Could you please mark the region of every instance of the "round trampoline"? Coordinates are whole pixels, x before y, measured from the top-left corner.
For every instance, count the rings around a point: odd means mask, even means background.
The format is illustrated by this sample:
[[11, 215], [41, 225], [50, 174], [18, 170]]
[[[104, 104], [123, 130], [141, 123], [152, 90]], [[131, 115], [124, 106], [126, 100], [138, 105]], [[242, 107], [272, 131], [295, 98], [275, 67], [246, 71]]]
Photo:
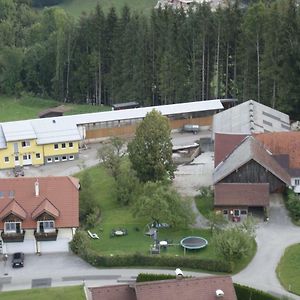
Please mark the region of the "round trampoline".
[[201, 237], [195, 236], [184, 237], [180, 242], [181, 246], [185, 249], [190, 249], [194, 250], [203, 248], [207, 246], [208, 242], [207, 240]]

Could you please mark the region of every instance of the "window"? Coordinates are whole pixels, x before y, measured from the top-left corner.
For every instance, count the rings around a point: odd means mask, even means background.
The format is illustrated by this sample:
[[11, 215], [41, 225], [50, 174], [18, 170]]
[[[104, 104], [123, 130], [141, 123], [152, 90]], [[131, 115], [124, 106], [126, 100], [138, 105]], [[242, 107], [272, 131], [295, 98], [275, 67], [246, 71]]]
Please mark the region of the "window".
[[23, 148], [24, 147], [29, 147], [30, 145], [30, 141], [28, 140], [23, 141], [21, 143]]
[[15, 194], [15, 192], [11, 190], [11, 191], [8, 192], [9, 199], [10, 198], [14, 198]]
[[21, 233], [21, 222], [5, 222], [4, 232], [5, 231], [7, 233]]
[[3, 198], [4, 196], [4, 192], [2, 191], [0, 191], [0, 198]]
[[27, 154], [24, 154], [23, 156], [23, 160], [27, 160], [28, 158]]
[[62, 143], [61, 147], [64, 148], [66, 148], [66, 144], [64, 143]]
[[48, 220], [46, 221], [38, 221], [38, 229], [37, 227], [38, 232], [51, 232], [55, 231], [55, 224], [53, 220]]
[[69, 147], [72, 148], [73, 148], [73, 142], [69, 142]]
[[74, 160], [74, 155], [70, 155], [69, 158], [69, 160]]
[[236, 217], [240, 216], [240, 210], [239, 209], [235, 209], [234, 212], [234, 216]]
[[9, 157], [5, 156], [7, 157], [4, 157], [4, 162], [7, 163], [9, 162]]
[[223, 215], [227, 215], [228, 214], [228, 210], [226, 209], [223, 210]]
[[59, 148], [58, 144], [54, 144], [54, 149], [58, 149]]
[[241, 215], [247, 215], [247, 210], [241, 210]]
[[41, 157], [40, 153], [36, 153], [36, 159], [40, 159]]
[[62, 161], [66, 161], [67, 160], [67, 156], [62, 156]]
[[54, 160], [55, 162], [59, 162], [59, 160], [60, 162], [59, 157], [55, 157]]
[[48, 159], [47, 157], [47, 162], [50, 163], [52, 163], [52, 158], [50, 156]]
[[295, 185], [300, 185], [300, 179], [295, 179]]
[[19, 161], [19, 156], [15, 156], [14, 160], [15, 158], [15, 161]]

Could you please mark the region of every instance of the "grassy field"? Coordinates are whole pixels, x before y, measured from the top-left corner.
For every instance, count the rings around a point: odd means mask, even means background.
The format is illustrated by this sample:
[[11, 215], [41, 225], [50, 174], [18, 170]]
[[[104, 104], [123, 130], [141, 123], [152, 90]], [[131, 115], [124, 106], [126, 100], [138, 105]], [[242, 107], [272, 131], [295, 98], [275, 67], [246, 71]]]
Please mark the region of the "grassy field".
[[52, 288], [32, 289], [23, 291], [1, 292], [1, 300], [41, 300], [39, 299], [48, 300], [84, 300], [85, 298], [84, 292], [82, 286], [75, 286], [71, 287], [64, 287]]
[[83, 11], [88, 13], [99, 3], [105, 12], [108, 12], [111, 7], [114, 6], [119, 13], [126, 3], [132, 10], [137, 12], [141, 12], [145, 15], [150, 15], [151, 11], [157, 3], [157, 0], [66, 0], [59, 6], [66, 10], [69, 13], [76, 17], [80, 16]]
[[[146, 226], [151, 220], [150, 215], [148, 219], [142, 218], [134, 218], [131, 213], [130, 208], [120, 206], [115, 199], [115, 183], [111, 176], [108, 175], [102, 166], [98, 166], [83, 171], [90, 173], [92, 194], [94, 194], [101, 208], [101, 223], [90, 230], [98, 234], [100, 239], [90, 240], [91, 244], [91, 248], [102, 254], [110, 255], [132, 253], [138, 252], [144, 254], [148, 254], [150, 246], [154, 242], [150, 237], [145, 235]], [[210, 230], [204, 229], [184, 229], [176, 230], [171, 227], [166, 229], [160, 229], [158, 235], [158, 240], [167, 240], [172, 241], [173, 246], [168, 247], [166, 250], [161, 251], [161, 255], [167, 254], [170, 255], [184, 255], [183, 249], [179, 244], [181, 239], [187, 236], [194, 235], [203, 237], [208, 240], [208, 246], [198, 251], [188, 251], [187, 254], [204, 258], [219, 259], [214, 250], [214, 246], [211, 242], [211, 235]], [[256, 251], [256, 246], [254, 242], [250, 256], [244, 259], [237, 264], [234, 271], [236, 272], [244, 268], [250, 262]], [[128, 235], [119, 237], [110, 237], [111, 230], [125, 227], [128, 231]], [[76, 175], [80, 178], [83, 173]]]
[[[14, 121], [19, 120], [38, 118], [38, 113], [48, 108], [55, 107], [63, 104], [63, 103], [48, 99], [43, 99], [35, 97], [25, 96], [19, 99], [13, 98], [14, 97], [0, 96], [0, 122]], [[66, 109], [68, 110], [65, 115], [94, 112], [106, 110], [110, 110], [109, 107], [85, 105], [73, 104], [65, 104]]]
[[287, 248], [278, 265], [276, 270], [279, 280], [285, 289], [300, 296], [300, 244], [296, 244]]

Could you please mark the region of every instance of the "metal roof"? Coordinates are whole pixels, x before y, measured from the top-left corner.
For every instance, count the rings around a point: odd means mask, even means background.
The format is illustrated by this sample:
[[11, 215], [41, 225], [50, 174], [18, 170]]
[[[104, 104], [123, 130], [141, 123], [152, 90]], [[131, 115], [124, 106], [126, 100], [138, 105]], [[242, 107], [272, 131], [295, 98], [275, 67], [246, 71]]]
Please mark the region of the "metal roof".
[[155, 109], [165, 116], [172, 115], [188, 113], [204, 111], [224, 109], [220, 100], [208, 100], [206, 101], [200, 101], [183, 103], [157, 106], [136, 108], [123, 110], [118, 110], [101, 112], [84, 114], [67, 116], [59, 117], [66, 119], [72, 119], [77, 125], [84, 124], [103, 122], [121, 120], [139, 119], [145, 117], [147, 113], [148, 113]]
[[139, 119], [144, 118], [148, 112], [150, 112], [154, 109], [158, 110], [164, 116], [188, 113], [223, 109], [223, 106], [220, 100], [208, 100], [206, 101], [200, 101], [167, 105], [120, 110], [83, 114], [28, 120], [12, 122], [1, 123], [3, 129], [4, 139], [1, 136], [1, 130], [0, 133], [0, 147], [6, 145], [5, 142], [29, 139], [37, 139], [37, 144], [46, 144], [58, 142], [81, 140], [81, 136], [77, 127], [79, 125], [122, 120]]
[[288, 115], [269, 107], [257, 102], [253, 100], [248, 101], [243, 103], [226, 110], [215, 115], [213, 119], [213, 133], [244, 133], [246, 134], [263, 132], [267, 132], [290, 131], [290, 120]]
[[8, 146], [6, 146], [6, 142], [2, 127], [0, 124], [0, 149], [4, 149]]
[[31, 124], [33, 128], [36, 133], [37, 139], [37, 144], [47, 144], [59, 142], [69, 141], [73, 141], [82, 140], [78, 129], [76, 125], [72, 120], [61, 117], [56, 117], [54, 118], [47, 118], [31, 120]]
[[34, 139], [36, 138], [36, 134], [31, 124], [31, 120], [23, 120], [25, 121], [6, 122], [1, 124], [5, 138], [6, 142], [22, 140], [29, 139]]

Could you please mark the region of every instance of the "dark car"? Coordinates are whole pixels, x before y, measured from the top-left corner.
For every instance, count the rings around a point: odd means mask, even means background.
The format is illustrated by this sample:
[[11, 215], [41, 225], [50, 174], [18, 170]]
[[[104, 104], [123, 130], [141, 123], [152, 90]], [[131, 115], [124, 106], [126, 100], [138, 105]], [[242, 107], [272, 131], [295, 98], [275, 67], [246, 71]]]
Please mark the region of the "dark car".
[[24, 265], [24, 253], [20, 252], [16, 252], [18, 253], [14, 253], [12, 259], [12, 267], [14, 268], [23, 267]]

